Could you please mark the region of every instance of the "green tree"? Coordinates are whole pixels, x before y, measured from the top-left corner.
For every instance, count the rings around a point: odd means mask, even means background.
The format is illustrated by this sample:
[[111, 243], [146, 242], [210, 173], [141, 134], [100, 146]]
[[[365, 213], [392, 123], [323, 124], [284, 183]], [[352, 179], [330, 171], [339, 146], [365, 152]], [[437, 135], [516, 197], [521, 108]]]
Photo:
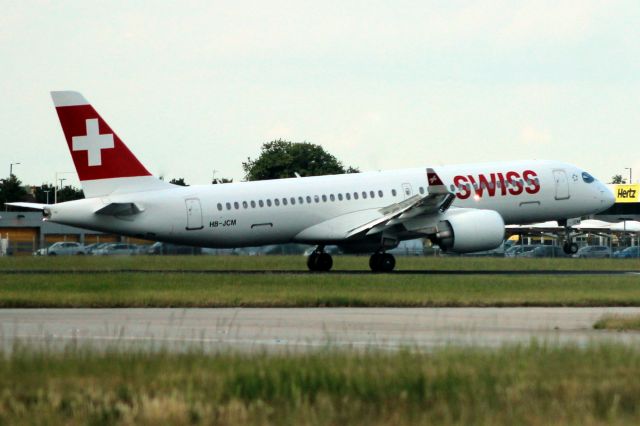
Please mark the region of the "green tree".
[[[82, 190], [69, 185], [57, 190], [57, 203], [75, 200], [85, 198]], [[49, 193], [50, 201], [53, 202], [53, 193]]]
[[34, 188], [34, 197], [36, 203], [47, 204], [47, 200], [51, 205], [54, 201], [55, 190], [54, 186], [50, 184], [43, 184], [40, 186]]
[[9, 178], [3, 179], [0, 183], [0, 209], [6, 209], [5, 203], [10, 202], [15, 202], [24, 201], [27, 196], [27, 191], [23, 186], [21, 181], [13, 174]]
[[250, 157], [242, 164], [246, 180], [251, 181], [294, 177], [296, 173], [302, 176], [313, 176], [352, 173], [360, 172], [357, 168], [351, 167], [345, 168], [337, 158], [324, 150], [321, 146], [307, 142], [295, 143], [279, 139], [263, 144], [259, 157], [253, 161]]
[[625, 184], [626, 182], [626, 180], [619, 174], [612, 176], [611, 184]]
[[173, 178], [175, 179], [171, 179], [169, 183], [180, 186], [190, 186], [185, 182], [184, 178]]

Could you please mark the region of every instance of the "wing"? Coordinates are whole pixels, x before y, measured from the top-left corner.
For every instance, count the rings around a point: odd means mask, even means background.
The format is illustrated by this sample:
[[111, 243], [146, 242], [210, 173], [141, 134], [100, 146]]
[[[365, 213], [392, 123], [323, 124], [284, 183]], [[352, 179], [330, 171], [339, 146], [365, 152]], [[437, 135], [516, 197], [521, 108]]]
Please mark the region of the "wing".
[[426, 172], [428, 184], [426, 195], [415, 195], [402, 201], [378, 209], [361, 211], [337, 217], [313, 226], [304, 230], [296, 236], [296, 240], [302, 241], [335, 240], [355, 239], [360, 237], [377, 233], [419, 215], [443, 212], [449, 208], [455, 199], [455, 195], [448, 190], [433, 168], [428, 168]]

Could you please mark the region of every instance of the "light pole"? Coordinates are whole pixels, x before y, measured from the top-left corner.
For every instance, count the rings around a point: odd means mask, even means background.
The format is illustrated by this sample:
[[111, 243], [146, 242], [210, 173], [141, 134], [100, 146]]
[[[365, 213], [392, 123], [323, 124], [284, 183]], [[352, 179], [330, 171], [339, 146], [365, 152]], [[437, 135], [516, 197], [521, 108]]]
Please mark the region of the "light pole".
[[57, 184], [59, 180], [60, 181], [60, 185], [62, 185], [62, 181], [67, 179], [59, 179], [58, 176], [60, 174], [72, 174], [76, 172], [66, 172], [62, 171], [64, 172], [55, 172], [54, 183], [54, 204], [57, 204], [57, 196], [58, 188]]
[[630, 184], [634, 183], [632, 181], [632, 168], [630, 167], [625, 167], [625, 170], [629, 170], [629, 184]]
[[[67, 178], [59, 178], [58, 181], [60, 182], [60, 186], [59, 187], [61, 191], [63, 187], [63, 181], [67, 180], [65, 179]], [[56, 186], [55, 197], [55, 204], [57, 204], [57, 198], [58, 186]]]
[[48, 206], [49, 202], [49, 193], [52, 191], [50, 190], [43, 190], [43, 191], [46, 195], [46, 203]]
[[13, 162], [11, 163], [10, 164], [10, 172], [9, 177], [10, 179], [13, 174], [12, 172], [13, 166], [14, 165], [19, 165], [22, 163], [18, 162]]

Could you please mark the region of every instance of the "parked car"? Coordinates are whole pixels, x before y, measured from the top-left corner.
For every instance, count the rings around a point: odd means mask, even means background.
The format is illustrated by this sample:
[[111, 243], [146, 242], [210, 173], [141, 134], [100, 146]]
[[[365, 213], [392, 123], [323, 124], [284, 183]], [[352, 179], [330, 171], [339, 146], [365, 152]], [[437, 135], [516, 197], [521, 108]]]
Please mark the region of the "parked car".
[[525, 253], [534, 250], [535, 248], [541, 246], [539, 245], [514, 245], [505, 251], [505, 257], [519, 257], [523, 255]]
[[201, 247], [188, 246], [171, 244], [169, 243], [157, 242], [148, 246], [141, 247], [140, 254], [161, 255], [195, 255], [203, 253]]
[[95, 243], [87, 245], [85, 245], [85, 254], [93, 254], [94, 251], [103, 247], [111, 243], [106, 243], [102, 242], [104, 243]]
[[611, 257], [611, 252], [610, 248], [606, 246], [595, 245], [593, 246], [585, 246], [580, 248], [577, 253], [572, 256], [578, 258], [607, 258]]
[[42, 255], [48, 255], [52, 256], [61, 255], [85, 255], [84, 247], [82, 244], [75, 242], [57, 242], [46, 248], [40, 249], [33, 253], [35, 256]]
[[614, 253], [612, 257], [617, 258], [639, 258], [640, 256], [640, 246], [630, 246], [632, 247], [628, 247], [623, 250]]
[[562, 258], [567, 257], [562, 248], [558, 246], [544, 245], [540, 245], [532, 250], [522, 254], [521, 257], [534, 258], [550, 257], [557, 258]]
[[102, 247], [93, 251], [92, 254], [95, 255], [130, 255], [138, 253], [138, 248], [136, 245], [123, 243], [109, 243]]

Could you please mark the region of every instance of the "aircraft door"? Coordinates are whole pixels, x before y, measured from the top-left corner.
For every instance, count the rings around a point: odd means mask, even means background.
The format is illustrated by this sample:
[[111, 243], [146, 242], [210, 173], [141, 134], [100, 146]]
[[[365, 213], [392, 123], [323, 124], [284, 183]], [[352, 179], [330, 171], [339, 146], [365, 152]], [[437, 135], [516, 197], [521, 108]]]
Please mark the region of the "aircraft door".
[[200, 200], [196, 198], [195, 198], [185, 200], [187, 217], [187, 221], [186, 230], [198, 230], [203, 228], [203, 221]]
[[569, 186], [569, 182], [565, 170], [558, 169], [553, 171], [555, 184], [555, 199], [560, 200], [569, 199], [570, 197]]
[[412, 187], [410, 183], [403, 183], [402, 186], [402, 190], [404, 198], [406, 199], [412, 196]]

